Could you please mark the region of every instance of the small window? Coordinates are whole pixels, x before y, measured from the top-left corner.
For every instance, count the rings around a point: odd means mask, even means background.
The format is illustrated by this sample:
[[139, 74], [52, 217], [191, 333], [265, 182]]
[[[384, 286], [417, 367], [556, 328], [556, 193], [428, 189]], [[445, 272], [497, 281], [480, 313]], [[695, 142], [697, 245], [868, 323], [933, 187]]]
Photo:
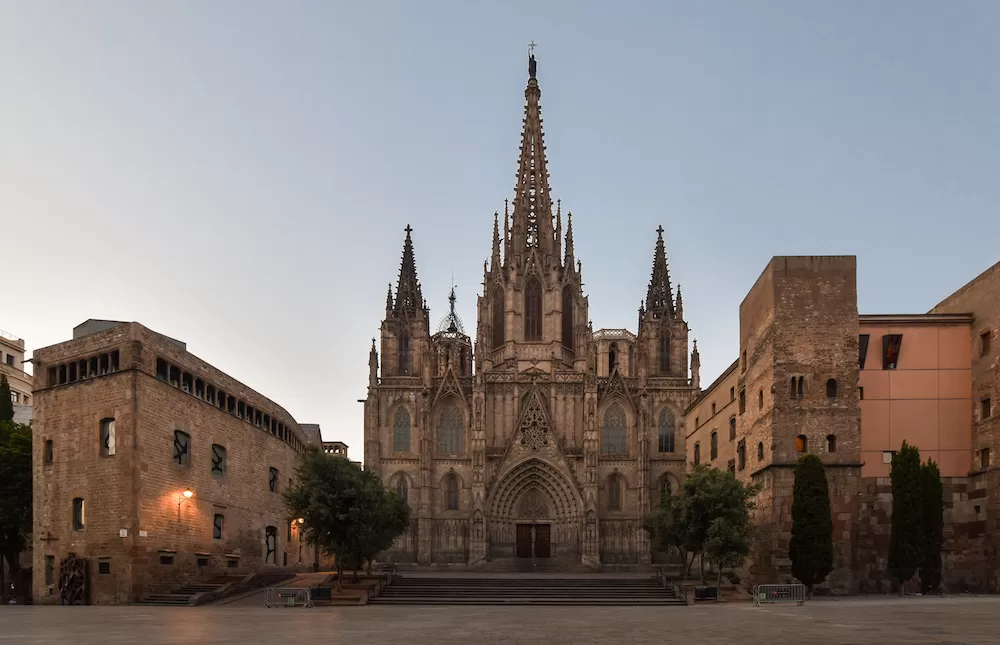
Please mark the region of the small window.
[[832, 453], [836, 452], [837, 448], [836, 436], [832, 434], [826, 436], [826, 450], [828, 453]]
[[738, 403], [739, 414], [743, 414], [745, 412], [746, 402], [745, 389], [741, 389], [739, 393], [739, 405]]
[[227, 568], [231, 568], [233, 569], [238, 568], [238, 560], [234, 559], [229, 559], [227, 562]]
[[887, 450], [882, 452], [882, 460], [883, 464], [891, 464], [897, 451]]
[[762, 410], [764, 405], [764, 394], [762, 388], [759, 392], [758, 401], [758, 405], [760, 410]]
[[618, 361], [618, 348], [617, 343], [613, 342], [609, 344], [608, 357], [608, 371], [609, 377], [617, 365]]
[[738, 444], [737, 449], [737, 468], [741, 471], [745, 469], [746, 465], [746, 451], [745, 440], [741, 440]]
[[730, 390], [730, 401], [734, 401], [735, 399], [735, 387], [731, 387]]
[[796, 396], [801, 399], [804, 395], [804, 376], [798, 376], [797, 379], [797, 391]]
[[736, 471], [736, 463], [735, 459], [730, 459], [727, 463], [727, 471], [735, 475]]
[[989, 397], [981, 399], [981, 409], [982, 419], [986, 419], [990, 418], [992, 414], [991, 405], [991, 399]]
[[269, 491], [272, 493], [277, 493], [279, 484], [278, 483], [279, 471], [272, 467], [269, 470]]
[[225, 474], [227, 463], [227, 452], [225, 447], [214, 443], [211, 448], [211, 472], [213, 476], [221, 477]]
[[209, 558], [205, 557], [198, 557], [197, 559], [197, 563], [196, 563], [198, 567], [208, 567], [209, 565]]
[[897, 368], [901, 347], [902, 334], [888, 334], [883, 336], [883, 369], [892, 370]]
[[694, 466], [700, 465], [700, 444], [696, 443], [694, 447]]
[[46, 465], [50, 465], [53, 463], [54, 453], [53, 440], [49, 439], [45, 441], [44, 445], [43, 458], [43, 463]]
[[730, 441], [735, 440], [737, 431], [736, 418], [732, 416], [729, 420], [729, 437]]
[[745, 372], [747, 368], [747, 355], [745, 349], [742, 353], [741, 360], [741, 372]]
[[859, 337], [859, 369], [864, 369], [865, 367], [866, 357], [868, 349], [870, 336], [867, 334], [861, 334]]
[[103, 458], [115, 455], [115, 446], [116, 442], [115, 433], [115, 418], [106, 418], [100, 421], [100, 454]]
[[990, 466], [990, 457], [991, 457], [989, 448], [984, 448], [980, 450], [980, 466], [982, 470], [987, 470]]
[[162, 565], [174, 565], [174, 555], [161, 554], [159, 557], [159, 563]]
[[831, 378], [826, 381], [826, 393], [828, 398], [833, 399], [837, 397], [837, 393], [838, 387], [836, 379]]
[[52, 555], [45, 555], [45, 585], [55, 585], [55, 557]]
[[991, 331], [986, 331], [980, 334], [980, 350], [981, 356], [985, 356], [989, 354], [990, 350]]
[[711, 434], [710, 443], [711, 457], [712, 461], [718, 457], [718, 439], [717, 432], [713, 431]]
[[173, 444], [173, 460], [175, 464], [186, 467], [190, 466], [190, 436], [186, 433], [180, 430], [175, 430]]
[[194, 394], [193, 376], [187, 372], [183, 372], [181, 382], [181, 388], [185, 393]]
[[764, 446], [762, 442], [758, 442], [757, 453], [757, 460], [761, 462], [764, 458]]
[[200, 379], [195, 379], [195, 395], [200, 399], [204, 400], [205, 396], [205, 385], [204, 381]]
[[73, 530], [83, 530], [85, 527], [85, 502], [83, 498], [74, 498], [72, 502], [72, 522]]
[[215, 514], [213, 521], [213, 540], [221, 540], [223, 537], [224, 522], [225, 520], [224, 515], [220, 514]]
[[858, 391], [859, 389], [859, 400], [864, 400], [864, 388], [863, 386], [859, 386]]
[[101, 575], [109, 575], [111, 572], [111, 565], [110, 561], [98, 561], [98, 573]]
[[711, 414], [714, 416], [716, 413], [716, 404], [717, 403], [713, 402], [711, 404]]
[[800, 453], [804, 453], [808, 451], [808, 438], [804, 435], [798, 435], [796, 438], [796, 452]]

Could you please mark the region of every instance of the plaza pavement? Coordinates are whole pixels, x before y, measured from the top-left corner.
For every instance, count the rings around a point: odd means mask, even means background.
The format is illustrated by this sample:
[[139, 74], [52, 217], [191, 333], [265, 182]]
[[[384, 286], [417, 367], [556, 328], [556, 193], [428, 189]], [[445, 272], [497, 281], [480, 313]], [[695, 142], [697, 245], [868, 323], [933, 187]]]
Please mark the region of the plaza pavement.
[[29, 645], [114, 645], [128, 643], [144, 645], [277, 645], [287, 643], [321, 643], [325, 645], [650, 645], [656, 643], [766, 645], [994, 645], [1000, 641], [1000, 597], [818, 599], [803, 606], [755, 608], [748, 603], [738, 603], [659, 608], [619, 607], [468, 607], [385, 606], [318, 608], [208, 607], [0, 607], [0, 642]]

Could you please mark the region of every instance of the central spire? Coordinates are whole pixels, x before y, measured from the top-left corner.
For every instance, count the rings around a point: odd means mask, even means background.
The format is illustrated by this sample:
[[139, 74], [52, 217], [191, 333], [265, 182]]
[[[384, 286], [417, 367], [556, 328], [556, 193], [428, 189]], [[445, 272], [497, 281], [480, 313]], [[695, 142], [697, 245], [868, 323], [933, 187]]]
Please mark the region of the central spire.
[[675, 314], [673, 296], [663, 237], [664, 230], [661, 225], [657, 230], [658, 237], [655, 247], [652, 271], [645, 304], [646, 311], [653, 314], [654, 318], [660, 318], [668, 315], [672, 318]]
[[417, 277], [411, 233], [413, 229], [409, 225], [405, 228], [406, 236], [404, 242], [394, 308], [394, 313], [398, 316], [403, 315], [414, 318], [424, 306], [421, 287]]
[[536, 76], [537, 67], [533, 43], [529, 49], [528, 65], [529, 77], [525, 93], [526, 101], [515, 191], [513, 221], [510, 255], [520, 255], [533, 248], [539, 249], [543, 254], [552, 254], [555, 245], [552, 206], [540, 110], [540, 90]]

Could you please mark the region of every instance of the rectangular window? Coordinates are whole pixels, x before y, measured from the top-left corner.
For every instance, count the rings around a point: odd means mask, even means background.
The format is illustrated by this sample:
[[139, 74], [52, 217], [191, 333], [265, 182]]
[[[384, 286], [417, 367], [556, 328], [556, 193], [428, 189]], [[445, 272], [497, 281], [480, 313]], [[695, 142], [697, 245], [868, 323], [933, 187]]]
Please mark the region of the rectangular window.
[[716, 404], [717, 403], [713, 402], [711, 404], [711, 414], [714, 416], [716, 413]]
[[55, 581], [55, 558], [51, 555], [45, 555], [45, 585], [54, 585]]
[[870, 336], [869, 334], [861, 334], [859, 337], [859, 368], [863, 370], [865, 367], [866, 357], [868, 349]]
[[741, 471], [745, 469], [746, 463], [745, 444], [745, 440], [741, 440], [738, 444], [737, 451], [737, 468]]
[[159, 563], [162, 565], [173, 565], [174, 561], [174, 556], [172, 555], [161, 554], [159, 557]]
[[277, 469], [270, 467], [269, 470], [269, 488], [270, 492], [274, 493], [278, 493], [278, 481], [279, 473]]
[[888, 334], [883, 336], [883, 369], [889, 370], [893, 370], [897, 368], [901, 346], [902, 335], [898, 334]]
[[727, 468], [728, 472], [735, 474], [736, 470], [736, 463], [734, 459], [730, 459], [727, 463]]
[[984, 448], [980, 450], [980, 466], [982, 470], [987, 470], [990, 466], [990, 457], [991, 457], [989, 448]]
[[156, 363], [156, 376], [158, 380], [164, 381], [168, 381], [168, 373], [169, 369], [166, 361], [160, 358], [157, 358]]
[[53, 463], [54, 453], [53, 440], [49, 439], [44, 442], [43, 459], [43, 464], [47, 465], [51, 465]]
[[115, 418], [105, 418], [100, 423], [100, 455], [103, 457], [109, 457], [114, 455], [116, 446], [115, 427]]
[[196, 563], [198, 567], [208, 567], [209, 565], [209, 558], [205, 557], [198, 557]]
[[991, 331], [986, 331], [980, 334], [980, 341], [981, 345], [980, 350], [981, 352], [981, 356], [986, 356], [990, 351]]
[[72, 522], [73, 530], [83, 530], [85, 526], [85, 501], [81, 498], [74, 498], [72, 504]]
[[230, 568], [238, 568], [238, 560], [234, 559], [229, 559], [227, 562], [227, 567]]
[[186, 467], [190, 465], [190, 436], [186, 433], [180, 430], [175, 430], [173, 444], [173, 460], [175, 464]]
[[882, 452], [882, 460], [883, 464], [891, 464], [896, 452], [897, 451], [887, 450]]
[[861, 386], [859, 388], [859, 400], [863, 400], [864, 398], [864, 388], [865, 387]]
[[6, 358], [6, 364], [9, 366], [14, 366], [14, 356], [7, 353]]
[[745, 393], [745, 389], [741, 389], [739, 393], [739, 402], [738, 406], [739, 414], [743, 414], [745, 411], [745, 406], [746, 400]]
[[214, 443], [211, 448], [211, 472], [213, 476], [221, 477], [225, 474], [227, 462], [227, 452], [225, 447]]
[[981, 412], [983, 420], [988, 419], [992, 415], [991, 404], [991, 399], [988, 397], [981, 400]]
[[220, 514], [215, 514], [213, 521], [213, 540], [221, 540], [223, 537], [224, 519], [224, 515]]
[[731, 387], [730, 390], [730, 401], [736, 400], [735, 399], [735, 387]]
[[109, 575], [111, 572], [111, 565], [110, 561], [106, 560], [98, 561], [98, 573], [101, 575]]

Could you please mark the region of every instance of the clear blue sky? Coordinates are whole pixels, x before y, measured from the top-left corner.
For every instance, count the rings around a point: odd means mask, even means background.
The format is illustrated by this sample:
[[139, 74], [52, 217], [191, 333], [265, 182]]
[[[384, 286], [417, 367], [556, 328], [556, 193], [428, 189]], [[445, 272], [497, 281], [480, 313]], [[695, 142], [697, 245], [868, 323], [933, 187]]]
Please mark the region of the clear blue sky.
[[635, 327], [637, 306], [646, 291], [657, 225], [665, 226], [672, 276], [684, 286], [685, 312], [701, 350], [706, 385], [738, 355], [738, 305], [771, 256], [779, 254], [857, 254], [860, 309], [868, 313], [923, 312], [998, 259], [1000, 184], [1000, 2], [569, 2], [57, 2], [0, 0], [0, 208], [5, 280], [0, 326], [38, 347], [69, 339], [72, 327], [88, 317], [134, 320], [187, 342], [189, 350], [282, 404], [301, 422], [321, 422], [326, 439], [343, 438], [360, 459], [368, 348], [384, 313], [386, 285], [397, 275], [404, 225], [412, 224], [419, 275], [435, 322], [444, 314], [453, 273], [467, 330], [475, 333], [475, 302], [491, 240], [492, 214], [512, 194], [526, 79], [525, 45], [535, 39], [554, 195], [572, 212], [594, 327]]

